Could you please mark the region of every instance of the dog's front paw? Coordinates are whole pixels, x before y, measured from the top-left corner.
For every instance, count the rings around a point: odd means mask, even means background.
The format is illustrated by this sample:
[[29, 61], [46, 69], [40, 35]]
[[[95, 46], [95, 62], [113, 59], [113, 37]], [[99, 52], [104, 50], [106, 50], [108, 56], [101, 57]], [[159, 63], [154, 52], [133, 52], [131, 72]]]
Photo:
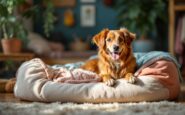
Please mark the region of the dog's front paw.
[[103, 82], [108, 86], [113, 86], [115, 84], [115, 80], [110, 77], [112, 76], [108, 75], [101, 75]]
[[115, 80], [113, 79], [109, 79], [106, 81], [103, 82], [108, 86], [113, 86], [115, 84]]
[[126, 79], [128, 83], [134, 84], [136, 82], [136, 78], [132, 73], [128, 73], [126, 76]]
[[136, 77], [132, 76], [128, 79], [128, 81], [126, 82], [133, 84], [136, 82]]

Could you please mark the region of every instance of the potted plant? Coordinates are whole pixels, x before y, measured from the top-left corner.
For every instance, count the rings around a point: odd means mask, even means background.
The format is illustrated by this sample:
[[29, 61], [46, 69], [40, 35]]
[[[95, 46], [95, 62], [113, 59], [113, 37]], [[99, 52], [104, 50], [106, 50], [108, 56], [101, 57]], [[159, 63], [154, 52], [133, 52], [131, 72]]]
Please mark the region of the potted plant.
[[1, 40], [3, 51], [5, 54], [16, 53], [20, 52], [22, 47], [22, 43], [21, 38], [22, 40], [24, 39], [25, 41], [26, 35], [26, 31], [22, 25], [21, 22], [21, 20], [18, 20], [18, 19], [14, 13], [16, 7], [24, 2], [24, 0], [1, 0], [0, 3], [0, 28], [2, 32], [3, 35], [3, 39]]
[[139, 39], [134, 42], [134, 49], [142, 49], [139, 51], [149, 51], [154, 49], [154, 43], [149, 39], [148, 38], [149, 34], [156, 33], [157, 33], [156, 28], [156, 23], [157, 19], [159, 19], [165, 21], [167, 20], [167, 17], [164, 12], [165, 12], [166, 8], [165, 0], [117, 0], [116, 3], [115, 7], [118, 12], [118, 17], [119, 25], [127, 28], [131, 31], [136, 32]]

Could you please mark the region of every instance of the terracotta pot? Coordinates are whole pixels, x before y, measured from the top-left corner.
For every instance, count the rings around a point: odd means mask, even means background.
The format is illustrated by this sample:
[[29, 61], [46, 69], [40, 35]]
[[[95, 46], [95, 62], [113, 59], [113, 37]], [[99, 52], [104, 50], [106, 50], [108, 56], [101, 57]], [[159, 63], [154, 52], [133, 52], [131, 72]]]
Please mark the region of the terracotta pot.
[[21, 52], [22, 44], [22, 43], [19, 39], [13, 38], [9, 38], [11, 39], [3, 39], [1, 40], [3, 52], [5, 54], [17, 53]]

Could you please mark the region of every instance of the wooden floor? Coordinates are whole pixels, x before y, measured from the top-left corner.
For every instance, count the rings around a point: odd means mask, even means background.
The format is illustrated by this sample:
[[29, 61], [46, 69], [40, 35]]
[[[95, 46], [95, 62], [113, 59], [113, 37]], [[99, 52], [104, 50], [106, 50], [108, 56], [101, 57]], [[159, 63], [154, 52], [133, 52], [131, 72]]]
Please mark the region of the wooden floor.
[[181, 84], [181, 91], [179, 97], [175, 100], [176, 102], [185, 103], [185, 83]]
[[[0, 93], [0, 102], [8, 102], [23, 103], [31, 103], [28, 101], [24, 101], [17, 98], [16, 99], [13, 93]], [[181, 92], [179, 96], [176, 100], [173, 100], [174, 102], [183, 103], [185, 104], [185, 84], [182, 84], [181, 87]]]

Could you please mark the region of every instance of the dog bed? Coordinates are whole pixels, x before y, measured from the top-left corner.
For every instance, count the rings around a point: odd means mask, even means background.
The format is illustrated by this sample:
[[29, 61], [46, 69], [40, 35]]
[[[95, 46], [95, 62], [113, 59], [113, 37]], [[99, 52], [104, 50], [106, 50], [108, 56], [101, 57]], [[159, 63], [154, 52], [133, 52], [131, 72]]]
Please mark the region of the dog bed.
[[[137, 70], [135, 74], [137, 78], [137, 82], [134, 84], [127, 83], [124, 79], [120, 79], [116, 81], [116, 85], [113, 87], [106, 86], [104, 83], [100, 82], [100, 79], [97, 74], [77, 68], [85, 62], [80, 62], [72, 64], [69, 64], [62, 66], [57, 65], [53, 66], [49, 66], [44, 63], [41, 59], [33, 59], [29, 61], [23, 63], [18, 70], [16, 75], [17, 79], [16, 84], [14, 88], [14, 92], [15, 96], [21, 99], [26, 100], [32, 101], [51, 102], [57, 102], [55, 101], [64, 102], [75, 102], [79, 103], [88, 102], [96, 103], [105, 102], [132, 102], [149, 101], [170, 100], [174, 99], [178, 97], [180, 91], [180, 87], [179, 78], [180, 77], [179, 70], [179, 66], [176, 60], [171, 56], [167, 53], [163, 52], [152, 52], [148, 53], [135, 53], [137, 64]], [[49, 76], [57, 76], [53, 79], [49, 79]]]

